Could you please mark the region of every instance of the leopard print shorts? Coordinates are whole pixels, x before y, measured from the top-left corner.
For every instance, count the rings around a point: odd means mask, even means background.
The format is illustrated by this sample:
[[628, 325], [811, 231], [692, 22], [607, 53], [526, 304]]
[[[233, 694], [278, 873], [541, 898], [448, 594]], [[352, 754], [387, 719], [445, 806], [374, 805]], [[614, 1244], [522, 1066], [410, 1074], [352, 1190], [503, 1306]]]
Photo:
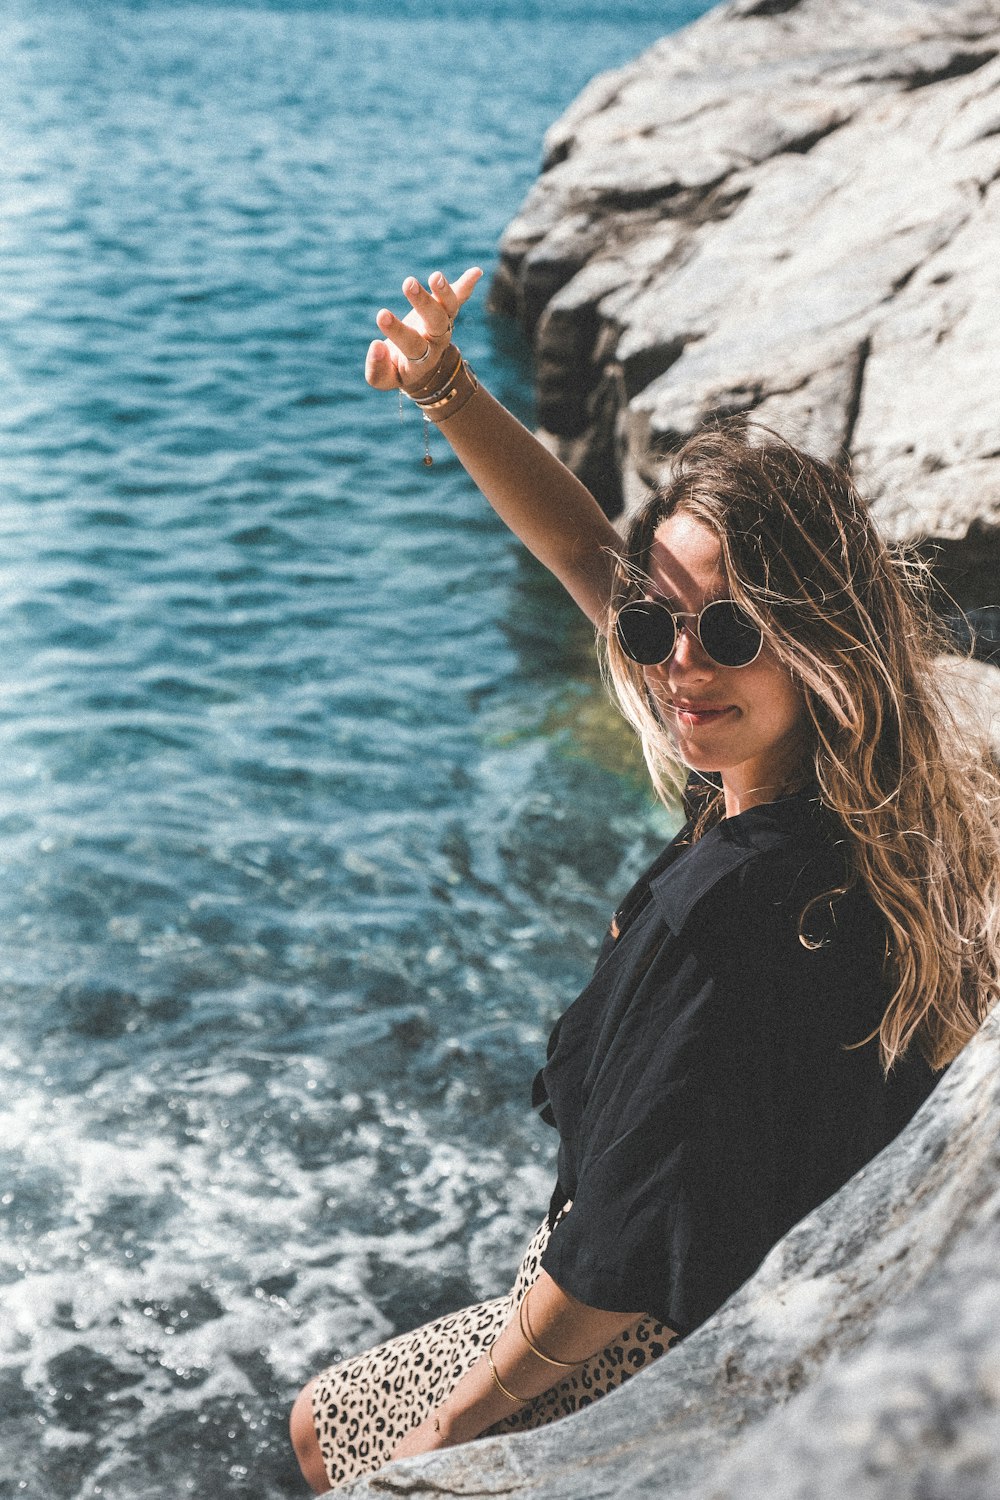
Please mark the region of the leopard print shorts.
[[[312, 1383], [312, 1408], [318, 1441], [331, 1489], [382, 1467], [407, 1432], [425, 1419], [450, 1393], [458, 1381], [500, 1333], [539, 1274], [541, 1257], [551, 1232], [546, 1219], [532, 1238], [509, 1294], [463, 1308], [324, 1370]], [[485, 1430], [482, 1437], [540, 1427], [586, 1406], [617, 1387], [676, 1341], [666, 1326], [649, 1316], [623, 1332], [615, 1341], [516, 1412]]]

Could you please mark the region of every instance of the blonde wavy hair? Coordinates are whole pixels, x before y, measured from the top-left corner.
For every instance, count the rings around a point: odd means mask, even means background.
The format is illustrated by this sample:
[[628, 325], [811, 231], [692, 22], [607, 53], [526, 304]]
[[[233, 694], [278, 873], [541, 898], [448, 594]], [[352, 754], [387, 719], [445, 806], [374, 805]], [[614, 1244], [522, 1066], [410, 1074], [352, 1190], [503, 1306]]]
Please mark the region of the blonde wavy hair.
[[[989, 754], [952, 712], [936, 658], [950, 644], [932, 615], [927, 565], [886, 548], [846, 470], [807, 455], [764, 428], [722, 423], [691, 438], [676, 457], [670, 482], [654, 493], [629, 526], [619, 560], [611, 614], [648, 588], [649, 553], [658, 525], [678, 511], [692, 516], [718, 536], [727, 585], [800, 686], [812, 744], [812, 772], [822, 802], [842, 828], [850, 883], [862, 880], [886, 922], [888, 971], [896, 987], [876, 1034], [886, 1075], [914, 1043], [935, 1070], [944, 1067], [973, 1035], [1000, 991], [1000, 786]], [[686, 772], [637, 665], [625, 657], [610, 631], [605, 666], [621, 708], [639, 735], [655, 790], [663, 801], [675, 802]], [[722, 791], [705, 782], [695, 838], [724, 816]], [[799, 922], [800, 941], [811, 947], [806, 911]], [[834, 902], [847, 885], [823, 894], [822, 903]]]

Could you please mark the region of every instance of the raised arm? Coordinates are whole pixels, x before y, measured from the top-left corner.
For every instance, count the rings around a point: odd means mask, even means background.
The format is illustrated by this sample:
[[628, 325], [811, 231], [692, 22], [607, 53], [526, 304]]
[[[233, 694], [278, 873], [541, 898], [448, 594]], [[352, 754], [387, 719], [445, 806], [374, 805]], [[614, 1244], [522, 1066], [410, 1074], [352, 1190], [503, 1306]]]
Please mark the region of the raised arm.
[[[599, 630], [606, 630], [618, 534], [586, 487], [514, 417], [481, 386], [461, 409], [438, 424], [457, 456], [502, 520], [558, 579]], [[450, 339], [455, 317], [483, 273], [474, 267], [452, 284], [439, 272], [431, 276], [428, 289], [411, 277], [402, 286], [412, 310], [401, 320], [387, 308], [377, 313], [377, 325], [384, 338], [371, 343], [366, 363], [366, 378], [373, 387], [386, 390], [400, 387], [410, 395], [434, 389], [435, 378], [447, 374], [457, 356]]]

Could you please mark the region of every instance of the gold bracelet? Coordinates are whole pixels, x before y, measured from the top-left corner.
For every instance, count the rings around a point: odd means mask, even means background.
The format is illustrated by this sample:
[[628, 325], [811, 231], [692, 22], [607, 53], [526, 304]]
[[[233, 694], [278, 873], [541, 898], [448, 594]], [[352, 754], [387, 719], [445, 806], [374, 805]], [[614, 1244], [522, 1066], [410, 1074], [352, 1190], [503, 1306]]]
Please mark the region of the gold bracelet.
[[421, 395], [412, 395], [408, 392], [403, 392], [418, 406], [433, 405], [441, 399], [452, 385], [459, 373], [464, 362], [461, 351], [456, 349], [458, 360], [451, 373], [442, 385], [437, 390]]
[[450, 404], [459, 393], [460, 373], [455, 377], [455, 382], [434, 399], [420, 400], [415, 401], [416, 405], [425, 412], [442, 408]]
[[438, 426], [459, 413], [478, 391], [479, 387], [479, 382], [471, 368], [466, 363], [463, 370], [468, 382], [465, 391], [459, 391], [457, 385], [451, 395], [454, 399], [449, 399], [448, 408], [441, 415], [434, 417], [427, 417], [425, 411], [425, 419], [433, 422]]
[[429, 444], [429, 426], [441, 424], [459, 413], [479, 390], [479, 382], [456, 346], [451, 346], [457, 355], [457, 362], [444, 385], [423, 395], [414, 395], [399, 388], [400, 421], [403, 413], [402, 395], [406, 395], [420, 409], [423, 420], [424, 444], [423, 464], [429, 467], [434, 463]]
[[534, 1343], [526, 1326], [527, 1310], [527, 1304], [529, 1288], [526, 1292], [519, 1306], [518, 1314], [520, 1331], [529, 1349], [542, 1361], [557, 1368], [570, 1369], [574, 1368], [585, 1361], [574, 1361], [570, 1362], [558, 1360], [547, 1355]]
[[525, 1404], [531, 1399], [518, 1396], [504, 1386], [500, 1379], [496, 1369], [492, 1354], [492, 1344], [487, 1349], [487, 1357], [493, 1380], [500, 1392], [509, 1400], [519, 1405]]

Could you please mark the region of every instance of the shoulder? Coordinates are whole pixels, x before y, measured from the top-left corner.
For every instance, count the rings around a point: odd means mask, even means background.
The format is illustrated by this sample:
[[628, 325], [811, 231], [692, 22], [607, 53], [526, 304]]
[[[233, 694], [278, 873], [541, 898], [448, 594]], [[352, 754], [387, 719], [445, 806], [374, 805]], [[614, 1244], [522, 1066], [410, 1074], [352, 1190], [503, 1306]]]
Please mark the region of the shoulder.
[[759, 808], [719, 825], [690, 849], [690, 866], [674, 866], [681, 879], [654, 882], [654, 896], [678, 947], [715, 981], [715, 1017], [764, 1044], [756, 1033], [761, 1015], [767, 1007], [787, 1048], [793, 1035], [813, 1046], [819, 1037], [838, 1043], [862, 1039], [880, 1020], [891, 991], [887, 987], [885, 922], [863, 882], [852, 877], [846, 840], [831, 817], [815, 802], [800, 798]]
[[783, 913], [800, 913], [815, 896], [847, 884], [848, 868], [845, 848], [820, 805], [804, 795], [750, 808], [747, 812], [719, 823], [649, 883], [652, 895], [669, 928], [677, 935], [718, 918], [726, 931], [762, 921], [768, 926]]

